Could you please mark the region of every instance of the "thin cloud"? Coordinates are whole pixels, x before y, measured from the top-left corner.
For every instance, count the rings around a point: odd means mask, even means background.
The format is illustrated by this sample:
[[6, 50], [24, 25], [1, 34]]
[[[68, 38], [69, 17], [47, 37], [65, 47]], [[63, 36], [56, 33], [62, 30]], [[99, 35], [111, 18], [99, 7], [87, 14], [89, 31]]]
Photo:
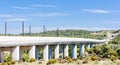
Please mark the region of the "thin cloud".
[[49, 5], [42, 4], [38, 5], [32, 5], [30, 6], [37, 7], [48, 7], [52, 8], [53, 7], [57, 7], [54, 5]]
[[0, 18], [4, 18], [13, 17], [12, 15], [8, 14], [0, 14]]
[[61, 16], [66, 16], [70, 14], [62, 13], [43, 13], [39, 14], [34, 14], [29, 16], [33, 16], [44, 17], [48, 17]]
[[16, 6], [11, 7], [15, 9], [27, 10], [33, 9], [35, 8], [29, 7], [24, 7]]
[[112, 11], [100, 9], [85, 9], [82, 11], [93, 13], [112, 13]]
[[6, 21], [14, 22], [21, 21], [28, 21], [28, 19], [24, 18], [8, 18], [10, 19], [6, 19]]

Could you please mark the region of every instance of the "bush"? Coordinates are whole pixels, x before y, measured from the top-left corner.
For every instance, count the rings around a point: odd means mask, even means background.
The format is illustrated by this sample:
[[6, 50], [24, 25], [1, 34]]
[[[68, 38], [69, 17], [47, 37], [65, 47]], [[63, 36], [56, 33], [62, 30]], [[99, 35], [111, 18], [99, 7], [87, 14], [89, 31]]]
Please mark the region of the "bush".
[[97, 55], [93, 55], [89, 58], [94, 61], [98, 60], [98, 59]]
[[68, 63], [72, 63], [75, 62], [71, 59], [68, 59], [67, 61]]
[[120, 49], [119, 47], [116, 51], [119, 59], [120, 59]]
[[66, 56], [65, 59], [67, 60], [72, 58], [70, 56]]
[[16, 64], [16, 61], [11, 61], [11, 64]]
[[53, 64], [58, 62], [58, 60], [56, 59], [50, 59], [47, 63], [47, 65]]
[[113, 61], [117, 59], [113, 54], [110, 59], [112, 60], [110, 61]]
[[35, 62], [35, 59], [34, 58], [30, 58], [29, 61], [30, 62]]
[[29, 60], [29, 55], [25, 53], [23, 55], [23, 62], [28, 62]]
[[2, 62], [1, 65], [9, 65], [5, 62]]
[[4, 57], [4, 62], [8, 62], [12, 61], [12, 56], [8, 54], [5, 54]]
[[73, 59], [72, 60], [70, 56], [66, 56], [65, 59], [65, 61], [66, 59], [68, 63], [73, 63], [74, 62]]
[[74, 61], [75, 61], [79, 60], [76, 58], [71, 59]]

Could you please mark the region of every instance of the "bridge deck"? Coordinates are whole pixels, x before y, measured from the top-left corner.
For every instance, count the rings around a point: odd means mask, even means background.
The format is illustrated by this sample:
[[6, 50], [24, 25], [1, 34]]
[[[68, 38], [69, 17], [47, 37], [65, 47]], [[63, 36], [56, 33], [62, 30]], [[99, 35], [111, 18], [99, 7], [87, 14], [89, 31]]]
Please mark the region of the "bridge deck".
[[70, 44], [66, 42], [75, 42], [78, 43], [76, 42], [83, 43], [103, 43], [107, 41], [105, 40], [101, 40], [93, 39], [79, 38], [75, 38], [61, 37], [37, 37], [23, 36], [0, 36], [0, 47], [15, 46], [23, 46], [34, 45], [38, 45], [53, 44], [59, 44], [57, 43], [62, 44]]

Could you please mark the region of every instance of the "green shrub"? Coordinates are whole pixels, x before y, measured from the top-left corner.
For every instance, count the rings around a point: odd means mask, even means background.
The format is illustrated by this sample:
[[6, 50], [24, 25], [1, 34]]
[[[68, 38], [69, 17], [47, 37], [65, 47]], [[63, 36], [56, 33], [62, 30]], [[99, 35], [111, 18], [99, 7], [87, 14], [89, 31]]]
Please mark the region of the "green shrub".
[[16, 61], [11, 61], [9, 62], [5, 62], [9, 65], [13, 65], [16, 64]]
[[98, 59], [97, 55], [91, 55], [90, 59], [94, 61], [98, 60]]
[[65, 59], [67, 60], [72, 58], [70, 56], [66, 56]]
[[70, 56], [66, 56], [65, 58], [66, 62], [70, 63], [75, 62], [73, 60]]
[[76, 58], [71, 59], [74, 61], [75, 61], [79, 60]]
[[14, 64], [16, 64], [16, 61], [11, 61], [10, 63], [13, 65]]
[[2, 62], [1, 65], [9, 65], [5, 62]]
[[30, 62], [35, 62], [35, 59], [34, 58], [30, 58], [29, 61]]
[[12, 61], [12, 56], [8, 54], [5, 54], [4, 57], [4, 62], [8, 62]]
[[110, 61], [113, 61], [117, 59], [113, 54], [110, 59], [112, 60]]
[[28, 62], [29, 60], [29, 55], [25, 53], [23, 55], [23, 62]]
[[69, 63], [73, 63], [74, 61], [71, 59], [67, 59], [68, 64]]
[[120, 60], [120, 48], [118, 48], [117, 50], [116, 48], [117, 55]]
[[47, 65], [53, 64], [58, 62], [58, 60], [56, 59], [50, 59], [47, 63]]

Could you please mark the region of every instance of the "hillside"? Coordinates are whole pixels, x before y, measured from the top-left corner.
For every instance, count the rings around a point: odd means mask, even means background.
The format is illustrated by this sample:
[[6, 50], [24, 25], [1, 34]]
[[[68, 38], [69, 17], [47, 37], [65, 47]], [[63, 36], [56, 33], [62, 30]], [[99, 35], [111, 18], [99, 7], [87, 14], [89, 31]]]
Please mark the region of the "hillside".
[[103, 34], [92, 34], [96, 32], [97, 31], [93, 31], [81, 30], [52, 30], [54, 31], [50, 31], [38, 33], [30, 33], [32, 34], [26, 33], [25, 36], [44, 36], [57, 37], [71, 37], [84, 38], [88, 38], [101, 39], [106, 38], [106, 34], [105, 33]]
[[120, 44], [120, 35], [119, 33], [116, 37], [109, 42], [111, 44]]

